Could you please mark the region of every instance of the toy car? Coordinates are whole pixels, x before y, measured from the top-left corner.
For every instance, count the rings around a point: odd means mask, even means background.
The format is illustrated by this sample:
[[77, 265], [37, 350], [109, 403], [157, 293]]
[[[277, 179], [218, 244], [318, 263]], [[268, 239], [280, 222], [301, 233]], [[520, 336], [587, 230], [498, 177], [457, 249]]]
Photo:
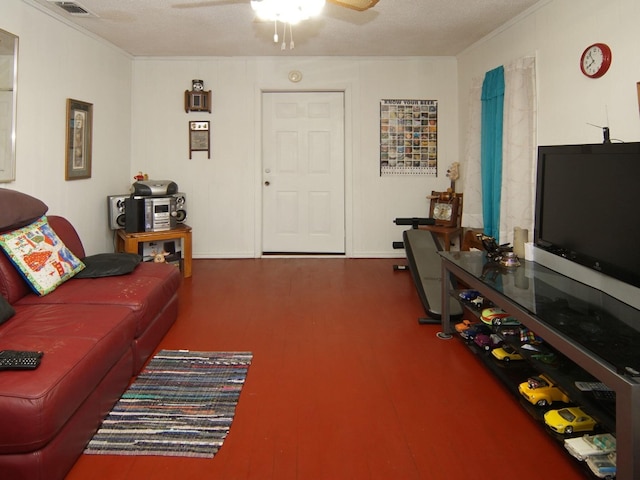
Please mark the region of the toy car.
[[510, 362], [512, 360], [522, 360], [523, 358], [514, 348], [508, 345], [503, 345], [502, 347], [498, 347], [491, 351], [492, 355], [499, 360], [506, 362]]
[[500, 318], [509, 317], [508, 313], [501, 309], [496, 307], [488, 308], [481, 311], [481, 321], [488, 325], [494, 325], [494, 319]]
[[513, 317], [509, 316], [505, 316], [507, 317], [500, 317], [493, 319], [492, 324], [492, 325], [497, 326], [520, 326], [521, 324], [518, 320]]
[[502, 338], [498, 335], [493, 333], [488, 335], [484, 333], [478, 333], [473, 340], [479, 347], [483, 348], [488, 351], [494, 348], [501, 346], [503, 342]]
[[616, 467], [616, 453], [614, 452], [607, 455], [598, 455], [587, 458], [586, 462], [591, 470], [597, 477], [607, 479], [613, 479], [616, 475], [617, 468]]
[[564, 445], [570, 454], [579, 460], [583, 461], [592, 456], [597, 455], [605, 455], [615, 451], [616, 449], [616, 438], [612, 435], [608, 433], [603, 434], [589, 435], [588, 434], [581, 437], [570, 438], [564, 440]]
[[531, 377], [525, 382], [519, 384], [518, 390], [522, 396], [528, 400], [532, 404], [543, 407], [551, 404], [555, 401], [561, 401], [565, 403], [570, 403], [570, 398], [561, 390], [545, 375], [541, 374], [536, 376]]
[[576, 431], [592, 431], [595, 427], [597, 423], [593, 418], [588, 415], [579, 407], [569, 407], [556, 410], [550, 410], [544, 414], [544, 421], [552, 430], [561, 434], [570, 434]]
[[481, 308], [483, 306], [484, 302], [484, 298], [480, 296], [477, 297], [470, 301], [471, 304], [477, 308]]
[[556, 366], [558, 362], [557, 363], [558, 358], [556, 354], [552, 352], [540, 353], [531, 355], [531, 358], [547, 365]]
[[488, 335], [492, 333], [491, 328], [486, 325], [482, 323], [472, 324], [469, 328], [459, 333], [464, 338], [470, 341], [474, 339], [476, 335], [483, 333]]
[[526, 327], [518, 326], [499, 326], [501, 327], [496, 327], [496, 330], [503, 336], [520, 336], [523, 328], [525, 328]]
[[519, 321], [512, 317], [506, 312], [499, 308], [493, 307], [482, 310], [481, 319], [485, 324], [495, 326], [517, 326], [521, 325]]
[[474, 290], [464, 290], [459, 293], [459, 296], [462, 300], [471, 301], [478, 297], [480, 294], [478, 291]]
[[454, 329], [459, 333], [460, 333], [466, 330], [471, 327], [475, 323], [465, 319], [462, 322], [455, 324]]

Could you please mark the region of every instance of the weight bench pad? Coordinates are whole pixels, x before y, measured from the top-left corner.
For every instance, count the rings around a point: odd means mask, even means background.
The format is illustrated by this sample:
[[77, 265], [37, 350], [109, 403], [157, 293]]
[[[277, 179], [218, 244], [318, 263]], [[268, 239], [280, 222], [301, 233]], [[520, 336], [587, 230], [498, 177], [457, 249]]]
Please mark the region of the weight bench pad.
[[[404, 245], [410, 270], [420, 299], [428, 316], [435, 319], [441, 319], [442, 311], [442, 289], [441, 258], [438, 252], [442, 250], [431, 232], [418, 229], [411, 229], [403, 232]], [[462, 317], [462, 308], [459, 302], [454, 298], [450, 296], [449, 305], [449, 311], [451, 319]]]

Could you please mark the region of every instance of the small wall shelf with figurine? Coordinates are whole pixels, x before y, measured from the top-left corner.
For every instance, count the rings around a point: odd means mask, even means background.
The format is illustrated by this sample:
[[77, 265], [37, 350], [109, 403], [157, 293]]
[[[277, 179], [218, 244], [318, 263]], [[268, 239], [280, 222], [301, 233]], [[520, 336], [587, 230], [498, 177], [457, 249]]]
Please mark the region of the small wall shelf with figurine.
[[211, 113], [211, 90], [205, 91], [203, 81], [194, 79], [192, 82], [192, 90], [186, 90], [184, 98], [185, 108], [185, 113], [194, 112], [206, 112]]

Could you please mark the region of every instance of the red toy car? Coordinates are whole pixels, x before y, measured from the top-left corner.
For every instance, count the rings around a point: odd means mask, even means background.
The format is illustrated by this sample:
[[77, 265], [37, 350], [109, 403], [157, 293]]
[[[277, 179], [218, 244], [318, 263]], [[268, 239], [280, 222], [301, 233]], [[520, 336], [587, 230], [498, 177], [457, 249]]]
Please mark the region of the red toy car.
[[503, 343], [503, 339], [497, 334], [493, 333], [489, 334], [483, 333], [478, 333], [473, 340], [479, 347], [483, 348], [488, 351], [494, 348], [500, 347]]

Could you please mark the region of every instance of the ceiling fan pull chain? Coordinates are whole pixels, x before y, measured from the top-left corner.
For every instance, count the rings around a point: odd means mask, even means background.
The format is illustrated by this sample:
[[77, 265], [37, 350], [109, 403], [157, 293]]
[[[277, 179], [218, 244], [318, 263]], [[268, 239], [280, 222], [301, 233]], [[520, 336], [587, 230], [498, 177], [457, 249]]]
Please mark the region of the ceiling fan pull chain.
[[290, 50], [294, 49], [295, 45], [294, 44], [292, 28], [291, 22], [290, 24], [289, 22], [290, 40]]
[[283, 23], [283, 41], [281, 45], [281, 49], [282, 51], [286, 50], [286, 23]]

